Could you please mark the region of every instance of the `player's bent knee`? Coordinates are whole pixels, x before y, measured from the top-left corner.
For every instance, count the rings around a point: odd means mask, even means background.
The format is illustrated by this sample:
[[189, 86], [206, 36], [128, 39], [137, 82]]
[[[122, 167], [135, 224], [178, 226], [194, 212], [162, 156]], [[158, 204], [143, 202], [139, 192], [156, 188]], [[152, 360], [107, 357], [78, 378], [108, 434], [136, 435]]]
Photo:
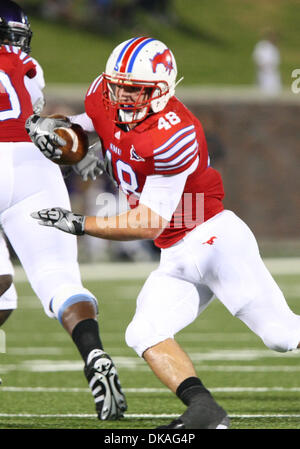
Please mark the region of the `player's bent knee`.
[[296, 349], [295, 342], [295, 335], [288, 330], [279, 325], [273, 324], [265, 326], [263, 334], [261, 337], [265, 345], [272, 350], [279, 352], [286, 352], [291, 350]]
[[148, 326], [147, 325], [143, 325], [137, 320], [133, 320], [128, 326], [126, 330], [125, 337], [126, 344], [130, 347], [141, 357], [143, 352], [139, 347], [143, 346], [143, 342], [147, 339], [148, 330]]
[[130, 347], [141, 357], [146, 350], [151, 347], [161, 342], [168, 338], [172, 338], [174, 335], [168, 335], [158, 331], [151, 323], [152, 322], [140, 319], [134, 319], [128, 326], [126, 330], [125, 337], [126, 344]]
[[0, 278], [0, 296], [1, 296], [9, 289], [12, 284], [13, 280], [12, 275], [8, 274], [6, 275], [1, 275]]
[[96, 315], [98, 312], [98, 304], [97, 300], [92, 293], [81, 285], [67, 284], [62, 286], [58, 289], [53, 297], [50, 302], [49, 309], [50, 314], [46, 312], [48, 315], [57, 318], [62, 323], [62, 316], [65, 310], [74, 304], [81, 302], [90, 302], [94, 305]]

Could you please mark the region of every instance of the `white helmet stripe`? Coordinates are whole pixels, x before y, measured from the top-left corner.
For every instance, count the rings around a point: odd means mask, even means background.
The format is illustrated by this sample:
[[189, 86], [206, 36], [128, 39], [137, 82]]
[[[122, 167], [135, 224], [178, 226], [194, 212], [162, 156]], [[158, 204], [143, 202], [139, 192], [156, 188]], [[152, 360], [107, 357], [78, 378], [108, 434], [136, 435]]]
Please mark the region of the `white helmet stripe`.
[[129, 46], [138, 39], [137, 37], [128, 41], [126, 45], [124, 46], [117, 59], [114, 69], [115, 71], [119, 71], [119, 67], [124, 54]]
[[122, 50], [117, 60], [114, 70], [123, 73], [131, 73], [133, 66], [135, 60], [138, 54], [144, 46], [148, 43], [153, 41], [155, 39], [144, 37], [138, 37], [140, 38], [135, 38], [128, 42]]
[[136, 49], [133, 54], [130, 60], [129, 61], [128, 65], [127, 72], [131, 73], [132, 71], [133, 65], [138, 55], [138, 54], [145, 45], [153, 41], [154, 39], [152, 38], [150, 38], [140, 44]]

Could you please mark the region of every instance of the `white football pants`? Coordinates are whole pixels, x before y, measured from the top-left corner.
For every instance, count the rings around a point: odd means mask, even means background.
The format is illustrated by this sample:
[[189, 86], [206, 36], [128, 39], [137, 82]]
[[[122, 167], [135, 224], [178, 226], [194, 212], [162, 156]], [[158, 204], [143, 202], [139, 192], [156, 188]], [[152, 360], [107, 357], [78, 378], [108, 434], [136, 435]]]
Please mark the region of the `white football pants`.
[[[70, 209], [69, 196], [60, 170], [58, 166], [45, 158], [37, 148], [31, 143], [2, 143], [0, 145], [0, 220], [5, 233], [16, 253], [24, 269], [34, 291], [41, 301], [47, 315], [51, 317], [57, 316], [58, 309], [65, 300], [70, 296], [78, 294], [90, 294], [82, 286], [77, 258], [77, 243], [76, 236], [72, 235], [39, 225], [37, 221], [30, 216], [31, 212], [45, 208], [57, 206]], [[52, 313], [49, 306], [51, 299], [58, 296], [56, 314]]]
[[141, 356], [146, 349], [168, 338], [173, 338], [175, 334], [193, 322], [216, 296], [229, 311], [240, 319], [263, 340], [266, 346], [274, 350], [283, 352], [295, 349], [300, 341], [300, 318], [290, 310], [281, 291], [266, 268], [260, 256], [255, 237], [246, 224], [232, 212], [226, 210], [200, 225], [171, 247], [162, 250], [160, 264], [157, 270], [151, 273], [138, 296], [136, 312], [126, 331], [126, 343]]

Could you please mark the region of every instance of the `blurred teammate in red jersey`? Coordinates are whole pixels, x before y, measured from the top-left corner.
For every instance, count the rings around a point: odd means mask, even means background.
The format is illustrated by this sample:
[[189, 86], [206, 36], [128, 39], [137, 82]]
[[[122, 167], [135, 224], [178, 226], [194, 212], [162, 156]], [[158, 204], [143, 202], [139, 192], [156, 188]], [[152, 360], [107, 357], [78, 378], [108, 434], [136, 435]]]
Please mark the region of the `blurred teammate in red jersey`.
[[[32, 34], [27, 16], [16, 3], [9, 0], [1, 0], [0, 9], [0, 217], [2, 228], [21, 262], [33, 289], [41, 301], [47, 316], [58, 319], [75, 343], [85, 363], [84, 371], [93, 394], [99, 419], [104, 420], [121, 418], [126, 408], [126, 401], [120, 387], [117, 373], [111, 358], [104, 352], [100, 338], [97, 319], [97, 298], [82, 285], [77, 258], [77, 246], [76, 237], [69, 235], [62, 235], [59, 239], [50, 232], [37, 226], [30, 217], [30, 213], [33, 209], [42, 207], [46, 202], [49, 206], [56, 202], [62, 207], [70, 207], [69, 196], [59, 167], [44, 157], [32, 142], [25, 129], [25, 121], [34, 111], [39, 112], [44, 102], [42, 90], [44, 83], [40, 67], [30, 55], [30, 43]], [[16, 305], [16, 296], [14, 291], [9, 291], [13, 272], [4, 241], [0, 240], [0, 247], [0, 292], [0, 324], [4, 323]], [[87, 161], [91, 162], [91, 177], [97, 173], [97, 160], [93, 167], [93, 157], [88, 153], [83, 174], [81, 165], [76, 168], [80, 174], [87, 175]], [[69, 126], [63, 120], [52, 119], [48, 130], [60, 125]], [[40, 143], [48, 139], [42, 135]]]
[[[131, 39], [117, 46], [108, 60], [105, 72], [92, 83], [85, 98], [85, 113], [70, 117], [71, 121], [79, 123], [88, 131], [96, 130], [102, 142], [104, 162], [108, 173], [127, 195], [132, 209], [118, 215], [105, 218], [79, 215], [56, 207], [36, 211], [31, 215], [43, 225], [53, 226], [63, 231], [78, 235], [87, 234], [105, 239], [118, 240], [152, 239], [161, 250], [161, 259], [158, 269], [151, 273], [138, 296], [136, 312], [126, 331], [126, 342], [145, 360], [156, 375], [188, 407], [184, 413], [164, 428], [178, 429], [224, 429], [229, 427], [229, 418], [225, 410], [217, 403], [198, 377], [191, 360], [174, 338], [175, 334], [194, 321], [216, 296], [230, 312], [248, 325], [272, 350], [285, 351], [297, 348], [300, 340], [300, 318], [290, 310], [280, 290], [261, 259], [255, 237], [245, 223], [232, 212], [224, 209], [222, 202], [224, 193], [220, 174], [211, 167], [204, 134], [200, 122], [175, 96], [177, 70], [174, 55], [166, 45], [155, 39], [141, 37]], [[37, 141], [45, 119], [34, 116], [27, 123], [27, 129], [33, 140]], [[56, 147], [49, 136], [47, 152], [54, 152]]]

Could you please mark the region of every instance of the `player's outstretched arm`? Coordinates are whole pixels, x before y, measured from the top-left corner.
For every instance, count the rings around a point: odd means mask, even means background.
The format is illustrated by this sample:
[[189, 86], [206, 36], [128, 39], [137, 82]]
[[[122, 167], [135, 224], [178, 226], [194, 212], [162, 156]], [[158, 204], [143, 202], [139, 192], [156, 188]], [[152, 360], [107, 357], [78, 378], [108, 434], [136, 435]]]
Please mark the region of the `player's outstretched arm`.
[[40, 210], [31, 214], [33, 218], [39, 220], [39, 224], [46, 226], [54, 227], [65, 232], [77, 235], [81, 235], [86, 234], [104, 239], [124, 241], [130, 240], [147, 239], [153, 240], [158, 237], [169, 222], [141, 203], [138, 207], [116, 216], [106, 217], [85, 216], [74, 213], [58, 207]]
[[78, 235], [84, 235], [84, 226], [85, 218], [83, 215], [75, 214], [70, 211], [57, 207], [46, 209], [31, 213], [32, 218], [39, 220], [39, 224], [45, 226], [54, 227], [60, 230], [71, 234]]

